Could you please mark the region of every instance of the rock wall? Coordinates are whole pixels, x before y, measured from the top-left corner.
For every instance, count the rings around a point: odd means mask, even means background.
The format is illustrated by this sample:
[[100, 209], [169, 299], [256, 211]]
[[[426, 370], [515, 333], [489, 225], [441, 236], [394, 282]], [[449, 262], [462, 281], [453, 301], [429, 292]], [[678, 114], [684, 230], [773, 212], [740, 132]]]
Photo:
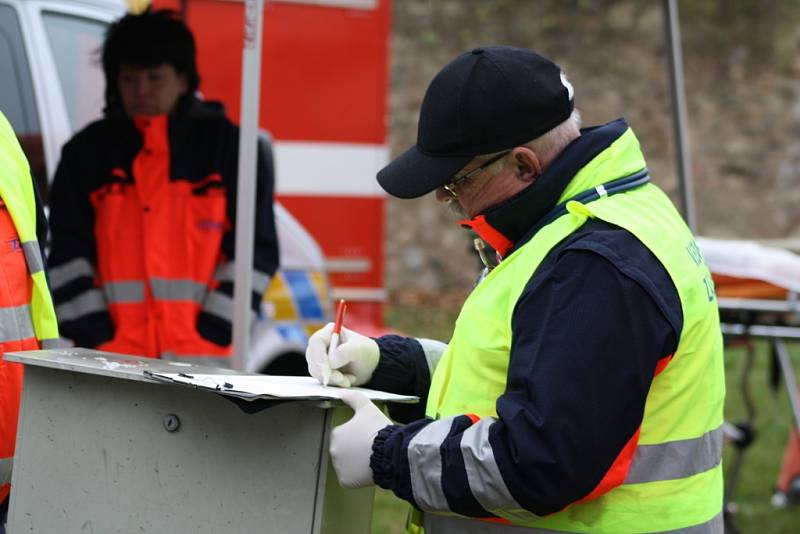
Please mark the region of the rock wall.
[[[756, 0], [696, 0], [679, 2], [690, 129], [689, 135], [699, 232], [707, 236], [753, 238], [800, 236], [800, 70], [800, 3], [793, 1], [760, 2]], [[483, 44], [505, 44], [531, 48], [555, 60], [567, 73], [576, 90], [576, 102], [586, 125], [598, 124], [624, 116], [640, 138], [654, 181], [678, 201], [662, 2], [629, 0], [394, 0], [390, 143], [394, 156], [415, 142], [419, 104], [430, 80], [442, 66], [459, 53]], [[397, 300], [410, 293], [462, 292], [470, 287], [479, 266], [468, 232], [453, 225], [454, 219], [430, 197], [416, 200], [389, 200], [387, 212], [387, 285]]]

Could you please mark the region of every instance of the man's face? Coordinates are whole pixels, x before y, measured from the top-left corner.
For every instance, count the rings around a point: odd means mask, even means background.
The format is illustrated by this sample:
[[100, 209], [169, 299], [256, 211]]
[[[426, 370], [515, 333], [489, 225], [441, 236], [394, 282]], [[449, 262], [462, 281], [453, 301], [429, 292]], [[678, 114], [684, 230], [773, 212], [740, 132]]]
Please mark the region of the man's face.
[[149, 68], [139, 68], [123, 64], [119, 70], [117, 82], [119, 92], [125, 112], [130, 116], [144, 115], [149, 116], [172, 113], [179, 98], [185, 94], [188, 88], [188, 84], [185, 76], [177, 72], [171, 65], [165, 64]]
[[[435, 190], [435, 198], [440, 202], [446, 203], [451, 210], [462, 216], [471, 218], [512, 197], [533, 183], [542, 170], [538, 157], [528, 147], [516, 147], [504, 155], [505, 163], [474, 159], [450, 182], [458, 184], [450, 188], [442, 187]], [[458, 178], [468, 174], [472, 174], [466, 181]]]
[[508, 165], [499, 171], [491, 167], [478, 170], [478, 162], [473, 161], [458, 175], [462, 175], [474, 169], [479, 171], [468, 179], [460, 183], [450, 191], [443, 187], [435, 190], [435, 199], [446, 204], [451, 211], [462, 217], [469, 218], [476, 216], [485, 209], [503, 200], [506, 196], [511, 194], [509, 185], [514, 185], [513, 174]]

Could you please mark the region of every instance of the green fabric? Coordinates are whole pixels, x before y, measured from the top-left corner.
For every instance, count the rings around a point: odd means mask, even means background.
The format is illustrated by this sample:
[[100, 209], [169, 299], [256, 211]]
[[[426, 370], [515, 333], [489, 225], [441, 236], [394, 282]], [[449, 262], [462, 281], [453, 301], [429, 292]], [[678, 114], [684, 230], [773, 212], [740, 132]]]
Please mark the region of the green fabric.
[[[10, 124], [4, 115], [0, 111], [0, 195], [10, 214], [22, 243], [37, 241], [36, 228], [36, 206], [32, 180], [28, 163]], [[44, 270], [32, 274], [33, 290], [31, 298], [32, 318], [37, 339], [44, 340], [58, 338], [57, 322], [51, 295], [48, 288]]]
[[[672, 278], [681, 300], [684, 322], [677, 352], [665, 370], [654, 379], [647, 398], [639, 445], [654, 444], [699, 437], [722, 424], [724, 381], [721, 333], [711, 277], [690, 232], [667, 197], [654, 185], [649, 184], [585, 204], [572, 201], [567, 204], [568, 212], [540, 230], [530, 241], [501, 262], [475, 289], [462, 307], [451, 341], [432, 378], [426, 413], [437, 418], [467, 413], [482, 416], [496, 416], [495, 400], [505, 391], [511, 340], [511, 321], [514, 307], [527, 282], [551, 249], [591, 218], [597, 218], [627, 229], [655, 254]], [[542, 519], [525, 511], [491, 510], [519, 525], [573, 532], [653, 532], [676, 529], [705, 522], [719, 513], [722, 505], [721, 463], [709, 471], [683, 479], [620, 486], [594, 500], [570, 506], [565, 510]], [[559, 202], [563, 202], [579, 193], [643, 169], [645, 162], [634, 133], [629, 129], [572, 179]]]

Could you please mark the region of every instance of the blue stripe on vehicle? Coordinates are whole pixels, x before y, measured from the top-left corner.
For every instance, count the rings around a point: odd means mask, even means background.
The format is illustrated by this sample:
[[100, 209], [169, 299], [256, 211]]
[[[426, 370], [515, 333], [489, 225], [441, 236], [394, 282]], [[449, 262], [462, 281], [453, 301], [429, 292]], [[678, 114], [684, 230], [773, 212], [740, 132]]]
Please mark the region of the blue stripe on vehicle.
[[306, 272], [300, 271], [283, 271], [283, 274], [292, 295], [301, 319], [306, 320], [324, 320], [324, 313], [314, 286]]
[[297, 325], [279, 325], [275, 325], [279, 333], [284, 340], [288, 342], [297, 342], [301, 344], [307, 343], [308, 337], [303, 329]]

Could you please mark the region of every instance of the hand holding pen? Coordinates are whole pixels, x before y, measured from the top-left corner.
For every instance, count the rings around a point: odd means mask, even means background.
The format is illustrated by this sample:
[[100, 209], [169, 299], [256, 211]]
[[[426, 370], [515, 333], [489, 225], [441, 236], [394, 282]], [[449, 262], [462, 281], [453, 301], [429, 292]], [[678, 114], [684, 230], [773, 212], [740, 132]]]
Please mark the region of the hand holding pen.
[[348, 387], [362, 385], [369, 381], [378, 363], [379, 357], [379, 348], [375, 341], [343, 326], [345, 303], [342, 299], [337, 306], [336, 322], [328, 324], [310, 337], [306, 353], [309, 374], [325, 385]]
[[[328, 348], [328, 363], [332, 366], [341, 359], [335, 358], [337, 348], [339, 344], [340, 340], [342, 325], [346, 308], [346, 303], [344, 299], [340, 299], [337, 307], [335, 320], [333, 329], [331, 334], [330, 341]], [[323, 367], [322, 382], [326, 387], [330, 381], [331, 367]]]

